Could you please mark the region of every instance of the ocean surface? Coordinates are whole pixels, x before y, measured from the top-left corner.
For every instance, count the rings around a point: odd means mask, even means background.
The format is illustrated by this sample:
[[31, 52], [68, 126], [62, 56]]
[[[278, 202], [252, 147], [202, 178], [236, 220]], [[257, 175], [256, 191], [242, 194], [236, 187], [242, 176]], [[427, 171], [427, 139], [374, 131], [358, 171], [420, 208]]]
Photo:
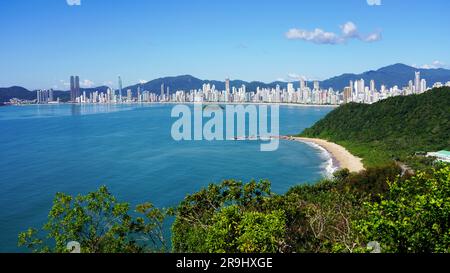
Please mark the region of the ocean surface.
[[[17, 247], [17, 234], [31, 227], [40, 228], [47, 218], [55, 193], [84, 194], [95, 190], [105, 184], [119, 201], [126, 201], [134, 205], [149, 201], [160, 207], [166, 207], [178, 204], [186, 194], [192, 193], [209, 184], [231, 178], [244, 181], [270, 179], [274, 193], [284, 193], [293, 185], [316, 181], [326, 175], [330, 162], [329, 154], [315, 147], [297, 142], [282, 141], [277, 152], [260, 152], [260, 141], [174, 141], [171, 136], [171, 127], [176, 119], [171, 117], [172, 105], [153, 104], [155, 105], [44, 105], [0, 107], [0, 252], [10, 252], [27, 251]], [[280, 134], [295, 134], [312, 125], [333, 109], [329, 107], [313, 107], [281, 106], [280, 111]]]

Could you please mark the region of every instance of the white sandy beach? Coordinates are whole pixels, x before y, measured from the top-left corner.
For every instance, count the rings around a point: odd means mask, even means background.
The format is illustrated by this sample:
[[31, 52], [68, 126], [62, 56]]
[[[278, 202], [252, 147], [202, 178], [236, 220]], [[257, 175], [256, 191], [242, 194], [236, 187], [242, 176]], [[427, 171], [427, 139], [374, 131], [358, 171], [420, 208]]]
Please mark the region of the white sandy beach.
[[359, 172], [365, 169], [361, 159], [351, 154], [348, 150], [341, 146], [331, 142], [325, 140], [313, 138], [292, 137], [288, 137], [285, 139], [303, 142], [308, 142], [313, 143], [320, 146], [328, 151], [335, 159], [339, 164], [340, 168], [344, 169], [345, 168], [349, 169], [352, 172]]

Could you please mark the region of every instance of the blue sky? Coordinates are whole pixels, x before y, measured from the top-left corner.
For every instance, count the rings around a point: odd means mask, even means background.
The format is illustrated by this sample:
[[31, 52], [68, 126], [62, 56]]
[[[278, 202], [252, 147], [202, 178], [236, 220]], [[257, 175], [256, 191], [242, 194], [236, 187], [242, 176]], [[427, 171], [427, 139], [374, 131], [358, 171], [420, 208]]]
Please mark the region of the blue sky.
[[345, 0], [340, 1], [330, 0], [164, 0], [81, 0], [80, 5], [68, 5], [79, 0], [15, 0], [11, 1], [0, 1], [0, 86], [20, 85], [30, 89], [41, 88], [67, 89], [68, 77], [73, 74], [79, 75], [85, 86], [96, 86], [106, 84], [116, 86], [116, 77], [121, 74], [125, 85], [161, 77], [188, 74], [204, 79], [222, 80], [227, 77], [234, 79], [272, 81], [279, 79], [295, 79], [301, 75], [309, 79], [324, 79], [348, 72], [357, 73], [399, 62], [411, 65], [430, 67], [448, 67], [450, 63], [450, 18], [448, 14], [450, 2], [445, 0], [368, 0]]

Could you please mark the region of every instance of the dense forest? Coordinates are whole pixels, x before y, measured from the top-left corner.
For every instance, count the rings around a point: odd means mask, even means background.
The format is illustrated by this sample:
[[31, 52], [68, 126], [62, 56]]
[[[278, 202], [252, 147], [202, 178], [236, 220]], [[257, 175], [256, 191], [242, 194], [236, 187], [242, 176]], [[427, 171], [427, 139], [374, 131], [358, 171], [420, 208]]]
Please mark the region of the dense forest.
[[381, 165], [392, 159], [399, 159], [406, 162], [411, 161], [411, 156], [419, 152], [438, 151], [444, 149], [450, 149], [450, 88], [446, 87], [432, 90], [420, 95], [402, 96], [390, 98], [371, 105], [351, 103], [341, 106], [329, 114], [310, 128], [304, 131], [300, 136], [326, 139], [344, 146], [357, 156], [362, 157], [365, 165], [370, 166]]

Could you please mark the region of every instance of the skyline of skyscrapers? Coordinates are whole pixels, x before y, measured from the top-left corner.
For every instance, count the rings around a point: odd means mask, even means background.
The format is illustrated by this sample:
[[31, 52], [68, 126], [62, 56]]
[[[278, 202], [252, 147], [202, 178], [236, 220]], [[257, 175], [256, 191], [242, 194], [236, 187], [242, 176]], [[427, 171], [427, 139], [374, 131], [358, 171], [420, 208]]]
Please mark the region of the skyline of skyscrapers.
[[[70, 76], [70, 103], [115, 103], [176, 102], [210, 102], [243, 103], [251, 102], [256, 103], [288, 103], [322, 105], [337, 105], [352, 102], [370, 104], [394, 96], [420, 94], [430, 89], [427, 85], [427, 81], [421, 78], [420, 72], [415, 72], [413, 77], [405, 87], [394, 86], [388, 87], [383, 84], [377, 89], [376, 80], [370, 79], [368, 87], [364, 79], [349, 81], [349, 85], [340, 90], [333, 90], [333, 88], [321, 89], [319, 81], [314, 81], [312, 89], [308, 87], [308, 82], [301, 77], [296, 84], [299, 88], [294, 87], [294, 82], [286, 83], [286, 87], [281, 87], [278, 83], [275, 88], [268, 87], [262, 88], [258, 87], [254, 90], [247, 90], [247, 86], [242, 83], [240, 87], [232, 86], [229, 78], [225, 79], [224, 90], [217, 89], [213, 83], [204, 83], [200, 89], [186, 90], [175, 90], [170, 94], [170, 87], [163, 82], [161, 86], [160, 95], [153, 91], [147, 89], [141, 84], [127, 89], [126, 97], [122, 98], [122, 79], [118, 75], [119, 96], [113, 88], [107, 88], [106, 93], [92, 90], [83, 90], [83, 94], [80, 93], [79, 76]], [[38, 90], [35, 102], [39, 104], [59, 103], [61, 99], [59, 92], [55, 102], [53, 90], [49, 90]], [[432, 87], [450, 86], [450, 81], [445, 83], [435, 82]], [[20, 104], [21, 100], [13, 100], [15, 104]]]

